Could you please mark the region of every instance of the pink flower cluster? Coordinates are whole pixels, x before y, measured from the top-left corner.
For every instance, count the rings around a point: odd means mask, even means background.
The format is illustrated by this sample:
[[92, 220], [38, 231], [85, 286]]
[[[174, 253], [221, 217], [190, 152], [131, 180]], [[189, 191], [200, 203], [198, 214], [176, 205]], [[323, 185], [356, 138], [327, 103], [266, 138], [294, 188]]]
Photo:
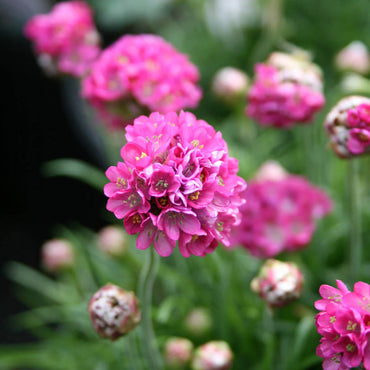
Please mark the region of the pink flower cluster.
[[323, 191], [312, 185], [306, 180], [298, 176], [289, 175], [278, 180], [255, 180], [248, 183], [248, 187], [243, 194], [248, 201], [240, 209], [242, 216], [241, 224], [233, 232], [233, 244], [240, 244], [248, 250], [252, 255], [262, 258], [272, 257], [284, 251], [292, 251], [300, 249], [309, 243], [315, 230], [315, 221], [321, 218], [331, 210], [331, 201]]
[[255, 66], [255, 80], [248, 92], [248, 105], [246, 109], [246, 114], [264, 126], [290, 127], [296, 123], [310, 122], [314, 114], [322, 108], [325, 102], [325, 99], [321, 91], [321, 77], [318, 69], [311, 64], [298, 61], [294, 61], [294, 58], [281, 53], [274, 53], [265, 64], [260, 63]]
[[370, 370], [370, 285], [363, 282], [357, 282], [354, 286], [354, 292], [350, 292], [342, 281], [337, 280], [337, 285], [338, 289], [327, 285], [320, 286], [320, 294], [323, 299], [316, 301], [314, 306], [321, 312], [316, 315], [316, 326], [319, 333], [322, 337], [316, 351], [317, 355], [324, 358], [323, 367], [326, 370], [347, 370], [351, 368], [359, 366], [361, 363], [366, 370]]
[[101, 116], [113, 127], [121, 127], [137, 115], [142, 109], [166, 113], [183, 109], [196, 107], [202, 95], [200, 88], [196, 85], [199, 79], [199, 74], [197, 69], [188, 59], [185, 55], [179, 52], [171, 45], [158, 36], [145, 34], [141, 35], [125, 35], [104, 51], [93, 66], [91, 74], [83, 82], [83, 95], [98, 111]]
[[137, 244], [138, 249], [146, 249], [153, 243], [155, 250], [162, 256], [170, 255], [178, 242], [180, 251], [185, 258], [191, 255], [203, 256], [213, 251], [220, 240], [224, 245], [229, 246], [229, 234], [231, 227], [239, 222], [239, 207], [243, 202], [239, 195], [245, 187], [245, 181], [236, 175], [238, 168], [238, 160], [228, 157], [228, 148], [220, 132], [216, 132], [210, 125], [187, 112], [175, 113], [171, 112], [164, 115], [153, 113], [149, 117], [143, 116], [135, 119], [134, 124], [126, 126], [126, 135], [127, 143], [121, 149], [122, 162], [108, 168], [106, 174], [110, 181], [104, 188], [105, 193], [108, 198], [107, 209], [113, 212], [118, 219], [124, 219], [124, 225], [129, 235], [138, 233]]
[[35, 53], [39, 56], [39, 63], [49, 71], [55, 73], [58, 71], [78, 77], [83, 76], [100, 53], [99, 40], [99, 36], [96, 30], [93, 19], [91, 10], [86, 3], [78, 1], [73, 1], [69, 2], [63, 2], [55, 5], [50, 13], [35, 16], [25, 25], [25, 34], [34, 44]]
[[370, 99], [362, 96], [349, 96], [342, 99], [331, 109], [326, 118], [324, 125], [327, 132], [330, 138], [330, 145], [338, 156], [344, 158], [349, 158], [360, 155], [370, 153]]

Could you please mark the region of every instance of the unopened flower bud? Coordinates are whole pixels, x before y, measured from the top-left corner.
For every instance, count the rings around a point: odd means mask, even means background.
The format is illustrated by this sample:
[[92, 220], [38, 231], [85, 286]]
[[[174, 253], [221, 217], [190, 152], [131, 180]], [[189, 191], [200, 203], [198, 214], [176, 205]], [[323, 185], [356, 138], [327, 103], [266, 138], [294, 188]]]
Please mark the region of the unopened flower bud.
[[127, 247], [127, 237], [122, 227], [120, 228], [113, 226], [107, 226], [100, 230], [98, 234], [98, 246], [101, 251], [109, 255], [118, 257], [124, 255], [126, 251]]
[[185, 368], [190, 361], [192, 357], [193, 353], [193, 345], [191, 341], [187, 339], [183, 338], [174, 338], [169, 338], [165, 344], [165, 358], [167, 366], [172, 369], [181, 369]]
[[188, 315], [185, 320], [185, 326], [188, 331], [192, 334], [196, 336], [201, 336], [208, 332], [212, 326], [212, 320], [209, 312], [207, 309], [200, 307], [193, 309]]
[[238, 100], [238, 98], [245, 96], [249, 83], [249, 79], [247, 75], [242, 71], [236, 68], [230, 67], [225, 67], [217, 72], [213, 80], [212, 89], [215, 95], [225, 102], [229, 103], [233, 103]]
[[354, 73], [350, 73], [350, 74], [345, 75], [341, 82], [340, 86], [343, 91], [349, 94], [357, 93], [370, 94], [370, 80], [358, 74]]
[[251, 285], [252, 290], [260, 295], [261, 298], [271, 307], [278, 307], [283, 306], [295, 300], [300, 297], [303, 285], [303, 277], [299, 269], [294, 263], [288, 262], [283, 262], [269, 258], [262, 267], [257, 277], [252, 280]]
[[114, 340], [128, 333], [137, 326], [141, 319], [141, 313], [138, 306], [138, 301], [134, 293], [126, 291], [115, 285], [111, 284], [107, 284], [95, 293], [89, 302], [88, 308], [89, 314], [95, 330], [103, 338], [107, 338]]
[[42, 263], [46, 270], [52, 272], [56, 272], [67, 268], [73, 265], [75, 260], [75, 256], [72, 245], [66, 240], [58, 239], [52, 239], [43, 244], [41, 252], [42, 258]]
[[192, 370], [227, 370], [231, 368], [233, 358], [233, 354], [229, 346], [226, 342], [222, 341], [211, 341], [197, 348], [195, 352], [194, 358], [192, 362]]
[[342, 71], [349, 71], [358, 73], [363, 74], [367, 74], [370, 69], [370, 55], [366, 46], [362, 42], [358, 41], [353, 41], [347, 46], [338, 53], [335, 59], [335, 63], [337, 68]]
[[324, 125], [327, 133], [330, 139], [330, 146], [339, 157], [344, 158], [350, 158], [370, 153], [370, 99], [362, 96], [349, 96], [340, 100], [330, 111], [326, 117]]
[[254, 177], [255, 182], [256, 181], [279, 181], [284, 179], [289, 175], [286, 171], [278, 162], [274, 161], [270, 160], [272, 161], [266, 161], [258, 170]]

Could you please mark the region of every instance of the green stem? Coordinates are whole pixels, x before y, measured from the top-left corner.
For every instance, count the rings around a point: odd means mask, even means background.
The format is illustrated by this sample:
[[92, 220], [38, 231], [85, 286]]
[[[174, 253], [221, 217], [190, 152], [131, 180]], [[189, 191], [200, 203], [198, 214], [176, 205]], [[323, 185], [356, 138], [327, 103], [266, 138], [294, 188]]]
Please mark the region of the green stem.
[[349, 217], [350, 238], [349, 259], [349, 280], [353, 283], [358, 280], [361, 267], [362, 251], [361, 228], [361, 208], [360, 204], [361, 200], [360, 187], [360, 178], [359, 173], [360, 161], [356, 159], [349, 160], [348, 169]]
[[147, 361], [148, 368], [152, 370], [159, 370], [163, 368], [161, 358], [156, 343], [155, 335], [152, 323], [151, 315], [152, 297], [153, 287], [155, 279], [159, 266], [159, 256], [153, 248], [151, 248], [146, 262], [140, 274], [139, 281], [139, 289], [138, 293], [140, 298], [142, 310], [141, 337], [142, 352]]
[[266, 306], [263, 318], [263, 322], [265, 337], [265, 342], [264, 357], [262, 361], [262, 369], [269, 370], [274, 368], [274, 358], [276, 342], [276, 336], [273, 317], [273, 313], [272, 309]]

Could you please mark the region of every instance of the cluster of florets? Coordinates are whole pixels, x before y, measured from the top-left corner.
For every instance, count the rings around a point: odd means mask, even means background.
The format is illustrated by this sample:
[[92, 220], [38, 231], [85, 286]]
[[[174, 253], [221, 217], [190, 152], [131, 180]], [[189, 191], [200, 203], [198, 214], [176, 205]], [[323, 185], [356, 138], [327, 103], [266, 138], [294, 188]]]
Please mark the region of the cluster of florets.
[[45, 68], [46, 72], [53, 74], [59, 72], [79, 77], [83, 76], [100, 53], [99, 41], [100, 39], [95, 27], [91, 10], [88, 5], [83, 2], [77, 1], [63, 2], [55, 5], [50, 13], [35, 16], [26, 24], [25, 31], [26, 36], [33, 42], [35, 51], [39, 58], [40, 65]]
[[184, 369], [189, 363], [193, 355], [193, 351], [194, 347], [192, 342], [185, 338], [174, 337], [167, 340], [165, 344], [165, 351], [164, 355], [167, 366], [171, 369]]
[[122, 336], [127, 334], [141, 322], [141, 315], [137, 298], [133, 292], [126, 291], [115, 285], [111, 284], [107, 284], [96, 292], [90, 300], [88, 307], [89, 315], [95, 330], [101, 337], [115, 340]]
[[349, 158], [360, 155], [370, 153], [370, 99], [365, 97], [357, 96], [350, 96], [340, 100], [331, 110], [327, 116], [324, 124], [327, 132], [330, 138], [330, 145], [336, 154], [342, 158]]
[[322, 285], [320, 288], [320, 294], [323, 299], [316, 301], [315, 306], [320, 312], [316, 317], [316, 326], [319, 333], [322, 337], [316, 351], [317, 355], [324, 358], [323, 367], [326, 370], [347, 370], [362, 365], [366, 370], [370, 370], [370, 285], [363, 282], [358, 282], [354, 284], [354, 292], [350, 292], [342, 281], [337, 280], [337, 285], [338, 289], [328, 285]]
[[264, 64], [260, 63], [255, 66], [255, 80], [248, 92], [248, 105], [246, 109], [246, 114], [264, 126], [286, 127], [290, 127], [296, 123], [310, 122], [314, 114], [322, 108], [325, 102], [325, 99], [322, 93], [322, 80], [321, 73], [318, 67], [304, 59], [281, 53], [273, 53]]
[[185, 55], [179, 52], [171, 45], [158, 36], [145, 34], [143, 35], [127, 35], [122, 37], [112, 45], [103, 51], [100, 57], [93, 65], [91, 74], [83, 82], [83, 95], [97, 110], [102, 117], [113, 127], [119, 127], [123, 128], [125, 124], [142, 113], [149, 111], [157, 111], [161, 113], [167, 113], [173, 111], [177, 112], [182, 109], [196, 107], [202, 95], [201, 91], [197, 84], [199, 77], [198, 69], [188, 59]]
[[249, 182], [246, 190], [242, 195], [248, 200], [240, 209], [242, 216], [242, 221], [233, 231], [233, 245], [240, 244], [256, 257], [264, 258], [273, 257], [284, 251], [292, 251], [303, 248], [309, 243], [316, 228], [316, 221], [326, 215], [331, 209], [331, 202], [329, 197], [320, 189], [314, 186], [302, 177], [288, 174], [273, 168], [268, 175], [262, 175], [265, 171], [263, 166], [254, 180]]
[[180, 251], [185, 258], [191, 255], [203, 256], [213, 251], [220, 241], [226, 246], [230, 246], [229, 235], [231, 227], [239, 222], [239, 207], [243, 202], [239, 195], [245, 187], [245, 181], [236, 175], [238, 168], [238, 160], [228, 157], [228, 148], [220, 132], [216, 132], [210, 125], [187, 112], [182, 112], [178, 115], [172, 112], [165, 115], [153, 112], [149, 117], [143, 116], [136, 119], [133, 124], [126, 127], [127, 144], [122, 147], [121, 156], [124, 161], [107, 169], [106, 174], [110, 181], [104, 188], [105, 193], [109, 198], [106, 209], [113, 212], [118, 219], [124, 219], [124, 225], [129, 235], [138, 233], [137, 244], [138, 249], [146, 249], [153, 243], [155, 250], [162, 256], [170, 255], [178, 242]]
[[301, 294], [303, 286], [303, 277], [301, 272], [297, 266], [294, 263], [268, 259], [261, 268], [257, 277], [254, 278], [251, 283], [251, 289], [255, 292], [271, 307], [281, 307], [299, 298]]
[[226, 370], [231, 369], [232, 364], [233, 360], [233, 353], [230, 347], [227, 342], [221, 341], [212, 341], [202, 345], [195, 350], [194, 357], [191, 366], [192, 370]]

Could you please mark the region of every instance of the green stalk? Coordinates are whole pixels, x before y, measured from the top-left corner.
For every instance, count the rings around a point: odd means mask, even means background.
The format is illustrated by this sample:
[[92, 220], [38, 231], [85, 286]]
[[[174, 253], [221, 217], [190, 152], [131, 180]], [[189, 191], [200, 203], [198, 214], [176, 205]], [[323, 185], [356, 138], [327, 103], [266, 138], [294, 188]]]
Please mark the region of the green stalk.
[[360, 169], [360, 161], [357, 159], [353, 159], [349, 161], [348, 168], [348, 187], [349, 209], [349, 229], [350, 233], [349, 258], [349, 280], [353, 283], [358, 280], [361, 268], [362, 252], [361, 227], [361, 198]]
[[163, 369], [162, 360], [157, 347], [156, 342], [155, 335], [152, 323], [151, 315], [152, 297], [154, 281], [159, 267], [159, 256], [153, 248], [150, 248], [150, 252], [147, 258], [147, 260], [140, 274], [139, 281], [139, 287], [138, 292], [141, 304], [142, 312], [141, 335], [142, 352], [147, 362], [148, 368], [151, 370], [159, 370]]

